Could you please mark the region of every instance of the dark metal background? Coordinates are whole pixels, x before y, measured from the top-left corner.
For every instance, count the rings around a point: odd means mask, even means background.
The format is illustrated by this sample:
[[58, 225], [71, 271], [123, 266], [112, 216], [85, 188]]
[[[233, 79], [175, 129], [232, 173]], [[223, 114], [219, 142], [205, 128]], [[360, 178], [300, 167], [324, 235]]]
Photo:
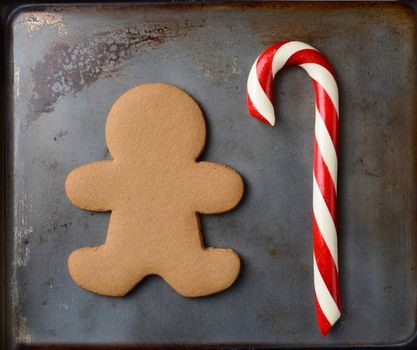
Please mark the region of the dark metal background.
[[[406, 4], [364, 3], [257, 3], [202, 5], [136, 5], [46, 6], [18, 11], [8, 22], [7, 67], [9, 82], [5, 87], [9, 103], [6, 113], [6, 184], [7, 188], [5, 242], [5, 326], [9, 346], [49, 344], [146, 345], [187, 345], [285, 346], [406, 344], [413, 336], [416, 328], [416, 120], [416, 77], [415, 14]], [[67, 256], [76, 248], [103, 242], [109, 215], [86, 212], [73, 207], [65, 197], [63, 183], [70, 169], [89, 162], [109, 157], [104, 139], [104, 125], [110, 106], [125, 90], [138, 84], [157, 81], [175, 84], [189, 92], [204, 110], [208, 127], [208, 144], [203, 159], [222, 162], [236, 168], [246, 180], [246, 196], [237, 209], [228, 214], [201, 217], [206, 245], [233, 248], [241, 255], [243, 266], [239, 279], [228, 291], [207, 298], [183, 299], [158, 277], [149, 277], [125, 298], [105, 298], [76, 287], [66, 269]], [[339, 203], [339, 247], [343, 316], [327, 338], [321, 337], [316, 324], [313, 297], [311, 226], [311, 198], [314, 95], [308, 76], [300, 69], [289, 69], [281, 73], [275, 84], [278, 124], [272, 129], [247, 116], [244, 87], [250, 67], [257, 55], [273, 42], [290, 39], [302, 40], [323, 51], [335, 68], [340, 86], [341, 112]]]

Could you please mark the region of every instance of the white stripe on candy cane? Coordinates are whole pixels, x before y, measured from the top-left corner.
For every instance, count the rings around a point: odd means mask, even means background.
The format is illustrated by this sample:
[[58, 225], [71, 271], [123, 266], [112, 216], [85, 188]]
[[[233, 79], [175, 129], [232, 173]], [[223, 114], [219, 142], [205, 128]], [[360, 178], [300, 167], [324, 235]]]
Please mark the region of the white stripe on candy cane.
[[320, 191], [316, 178], [313, 173], [313, 209], [314, 215], [316, 219], [317, 224], [332, 256], [336, 266], [338, 269], [338, 262], [337, 239], [336, 228], [332, 217]]
[[339, 113], [339, 103], [338, 90], [336, 82], [333, 76], [327, 69], [320, 65], [313, 63], [309, 63], [305, 64], [302, 64], [299, 66], [306, 70], [310, 77], [322, 86], [329, 96], [333, 103], [335, 107], [337, 114]]
[[290, 41], [279, 48], [275, 54], [272, 63], [272, 74], [275, 76], [276, 73], [283, 68], [285, 64], [292, 55], [297, 52], [301, 50], [306, 49], [317, 50], [313, 47], [307, 44], [297, 41]]
[[316, 105], [315, 112], [315, 132], [317, 143], [323, 158], [328, 168], [335, 186], [335, 189], [337, 193], [337, 171], [338, 161], [336, 152], [334, 148], [332, 140], [321, 116]]
[[323, 280], [323, 279], [319, 270], [317, 264], [315, 257], [313, 255], [314, 265], [314, 282], [316, 295], [322, 310], [330, 324], [332, 325], [340, 318], [341, 314], [332, 296]]

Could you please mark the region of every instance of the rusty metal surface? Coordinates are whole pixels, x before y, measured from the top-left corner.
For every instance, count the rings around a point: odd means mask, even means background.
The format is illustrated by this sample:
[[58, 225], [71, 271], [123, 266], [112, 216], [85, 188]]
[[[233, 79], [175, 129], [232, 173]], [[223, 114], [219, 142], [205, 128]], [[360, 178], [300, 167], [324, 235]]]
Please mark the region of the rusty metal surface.
[[[416, 131], [416, 82], [415, 13], [401, 3], [338, 3], [254, 3], [218, 5], [108, 5], [44, 7], [19, 11], [10, 23], [9, 62], [10, 84], [6, 87], [10, 98], [7, 118], [7, 230], [7, 327], [10, 345], [68, 344], [139, 345], [252, 345], [285, 346], [390, 344], [406, 342], [416, 329]], [[100, 244], [104, 239], [109, 216], [75, 209], [66, 199], [63, 186], [66, 175], [74, 167], [109, 156], [104, 140], [104, 124], [110, 107], [118, 96], [134, 85], [155, 81], [175, 84], [189, 92], [202, 106], [208, 125], [208, 146], [202, 158], [229, 164], [241, 173], [246, 183], [246, 196], [238, 208], [229, 214], [201, 217], [204, 235], [207, 245], [233, 248], [241, 255], [243, 266], [239, 279], [228, 291], [209, 297], [190, 300], [179, 296], [158, 277], [149, 277], [126, 297], [118, 299], [95, 295], [75, 286], [67, 271], [67, 256], [77, 247]], [[335, 68], [340, 86], [341, 112], [339, 203], [339, 247], [343, 317], [325, 339], [317, 330], [313, 297], [311, 229], [311, 181], [313, 133], [313, 90], [306, 75], [300, 69], [289, 69], [281, 73], [275, 85], [278, 121], [276, 128], [269, 128], [247, 116], [244, 88], [250, 67], [259, 52], [274, 42], [289, 39], [304, 40], [323, 51]]]

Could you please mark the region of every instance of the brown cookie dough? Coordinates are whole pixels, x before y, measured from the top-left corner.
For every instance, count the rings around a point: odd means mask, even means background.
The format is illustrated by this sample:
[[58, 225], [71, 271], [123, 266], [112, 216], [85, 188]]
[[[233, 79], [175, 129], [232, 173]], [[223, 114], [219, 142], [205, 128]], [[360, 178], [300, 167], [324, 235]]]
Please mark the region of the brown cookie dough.
[[121, 96], [112, 107], [106, 123], [106, 142], [113, 159], [88, 164], [75, 169], [67, 177], [65, 188], [69, 200], [79, 208], [96, 211], [112, 211], [106, 240], [102, 246], [78, 249], [71, 254], [68, 261], [69, 271], [75, 282], [81, 287], [100, 294], [112, 296], [124, 296], [147, 275], [154, 274], [159, 275], [181, 295], [191, 297], [210, 295], [228, 288], [236, 279], [240, 269], [239, 256], [231, 249], [204, 248], [198, 214], [220, 213], [233, 209], [241, 199], [243, 192], [243, 181], [237, 172], [223, 165], [205, 161], [197, 162], [205, 143], [205, 121], [199, 106], [188, 94], [174, 86], [156, 83], [137, 86]]

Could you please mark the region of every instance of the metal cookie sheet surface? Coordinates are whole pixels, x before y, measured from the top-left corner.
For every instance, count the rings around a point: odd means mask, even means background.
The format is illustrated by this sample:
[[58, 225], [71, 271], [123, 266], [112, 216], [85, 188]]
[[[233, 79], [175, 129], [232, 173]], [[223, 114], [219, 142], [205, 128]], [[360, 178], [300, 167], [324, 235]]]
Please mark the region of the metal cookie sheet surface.
[[[222, 5], [165, 5], [49, 7], [20, 10], [10, 23], [9, 62], [10, 84], [6, 87], [11, 100], [7, 114], [7, 247], [8, 333], [13, 344], [128, 344], [249, 345], [390, 344], [404, 341], [414, 333], [416, 316], [415, 251], [416, 223], [416, 80], [415, 15], [408, 7], [391, 3], [353, 4], [250, 3]], [[156, 275], [148, 278], [125, 298], [107, 298], [82, 290], [71, 280], [67, 268], [67, 256], [78, 247], [99, 245], [105, 238], [109, 214], [82, 211], [71, 205], [64, 194], [64, 181], [71, 168], [109, 157], [104, 140], [104, 125], [111, 104], [130, 87], [149, 82], [164, 82], [180, 86], [198, 101], [207, 119], [208, 143], [203, 157], [235, 168], [244, 177], [246, 196], [237, 209], [224, 215], [201, 216], [206, 245], [233, 248], [241, 255], [243, 267], [238, 281], [226, 292], [200, 299], [183, 299]], [[339, 260], [343, 315], [326, 339], [320, 335], [315, 319], [311, 227], [314, 91], [307, 75], [301, 69], [291, 68], [281, 72], [275, 83], [276, 128], [269, 128], [249, 117], [246, 105], [246, 79], [255, 57], [271, 44], [284, 40], [301, 40], [323, 51], [334, 67], [340, 88], [339, 219]]]

